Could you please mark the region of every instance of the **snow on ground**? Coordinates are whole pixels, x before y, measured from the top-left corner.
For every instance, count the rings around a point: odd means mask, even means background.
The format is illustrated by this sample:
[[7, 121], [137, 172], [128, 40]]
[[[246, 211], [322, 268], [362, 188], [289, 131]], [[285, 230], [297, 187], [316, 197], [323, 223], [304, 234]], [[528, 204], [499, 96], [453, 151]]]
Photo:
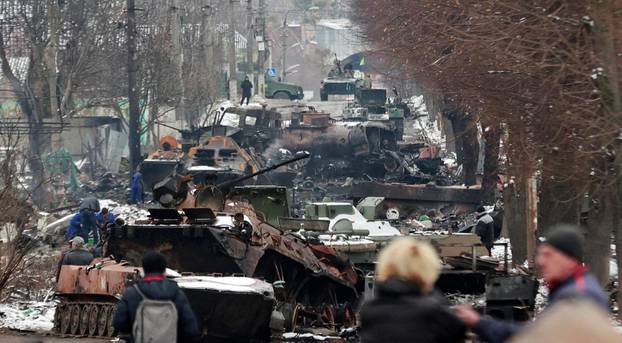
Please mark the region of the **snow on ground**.
[[35, 302], [25, 301], [6, 304], [0, 304], [0, 327], [18, 330], [35, 331], [50, 331], [53, 327], [53, 322], [56, 304], [55, 302]]
[[301, 340], [326, 341], [335, 340], [340, 339], [340, 337], [332, 336], [327, 336], [309, 333], [301, 333], [290, 332], [282, 334], [282, 338], [285, 342]]
[[148, 216], [148, 211], [142, 208], [135, 205], [121, 204], [112, 200], [106, 199], [102, 199], [100, 202], [100, 207], [102, 208], [106, 207], [113, 213], [118, 217], [122, 219], [127, 223], [131, 223], [138, 219], [144, 218]]
[[[505, 248], [503, 245], [495, 245], [492, 249], [492, 257], [501, 261], [503, 261], [504, 260]], [[499, 244], [506, 243], [507, 245], [508, 262], [511, 263], [512, 259], [512, 251], [510, 241], [508, 238], [501, 237], [499, 240], [495, 241], [495, 244]]]

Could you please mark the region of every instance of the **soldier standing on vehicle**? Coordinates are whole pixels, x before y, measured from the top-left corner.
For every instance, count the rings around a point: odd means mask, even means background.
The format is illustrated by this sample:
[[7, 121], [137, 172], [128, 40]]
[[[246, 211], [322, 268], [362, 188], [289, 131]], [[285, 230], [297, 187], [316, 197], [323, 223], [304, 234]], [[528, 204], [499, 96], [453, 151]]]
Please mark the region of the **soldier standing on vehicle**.
[[241, 84], [242, 94], [242, 98], [240, 104], [241, 105], [243, 105], [245, 98], [246, 100], [246, 105], [248, 105], [250, 100], [251, 95], [251, 91], [253, 87], [252, 83], [249, 80], [248, 76], [246, 76], [244, 80]]

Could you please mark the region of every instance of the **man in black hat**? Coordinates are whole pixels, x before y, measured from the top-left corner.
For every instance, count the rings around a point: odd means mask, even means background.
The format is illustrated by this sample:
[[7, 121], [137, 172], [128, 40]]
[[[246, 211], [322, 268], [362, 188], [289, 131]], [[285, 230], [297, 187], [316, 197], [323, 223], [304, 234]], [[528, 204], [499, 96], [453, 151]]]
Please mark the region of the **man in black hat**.
[[[601, 287], [597, 279], [588, 272], [583, 262], [583, 236], [578, 227], [571, 225], [561, 225], [550, 229], [548, 233], [541, 242], [537, 249], [536, 264], [549, 290], [548, 305], [551, 306], [560, 301], [579, 298], [586, 299], [609, 312], [608, 297]], [[476, 333], [485, 341], [489, 343], [500, 343], [505, 342], [520, 329], [520, 325], [493, 319], [488, 317], [483, 317], [469, 306], [457, 306], [456, 311], [457, 315]]]

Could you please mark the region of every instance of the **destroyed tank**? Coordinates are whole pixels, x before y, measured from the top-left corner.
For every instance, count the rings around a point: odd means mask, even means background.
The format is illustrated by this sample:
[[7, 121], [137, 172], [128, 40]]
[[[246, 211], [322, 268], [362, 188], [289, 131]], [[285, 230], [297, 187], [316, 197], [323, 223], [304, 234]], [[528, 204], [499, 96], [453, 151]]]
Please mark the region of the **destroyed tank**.
[[173, 136], [167, 135], [160, 139], [158, 147], [158, 150], [150, 154], [141, 164], [141, 172], [143, 175], [143, 180], [147, 189], [151, 190], [156, 183], [162, 180], [169, 175], [173, 173], [178, 164], [182, 161], [184, 154], [177, 140]]
[[[61, 299], [56, 309], [54, 321], [54, 330], [57, 334], [96, 337], [111, 337], [114, 331], [112, 325], [116, 304], [125, 290], [142, 277], [142, 269], [125, 262], [118, 262], [109, 258], [95, 259], [90, 266], [78, 266], [66, 265], [61, 268], [57, 289], [57, 296]], [[272, 285], [261, 280], [243, 277], [183, 276], [167, 269], [167, 276], [177, 283], [187, 296], [196, 315], [204, 326], [215, 327], [227, 327], [234, 323], [242, 324], [226, 341], [248, 341], [249, 337], [264, 339], [270, 336], [269, 324], [276, 306], [276, 300]]]
[[[239, 189], [233, 197], [228, 195], [233, 186], [245, 180], [309, 156], [305, 153], [295, 158], [245, 176], [210, 187], [193, 186], [186, 182], [186, 198], [176, 200], [176, 206], [150, 209], [150, 218], [128, 225], [112, 228], [104, 253], [136, 265], [147, 251], [156, 250], [165, 255], [170, 268], [182, 273], [192, 273], [197, 275], [240, 276], [263, 280], [278, 285], [279, 302], [278, 309], [283, 315], [286, 329], [291, 330], [308, 326], [317, 326], [331, 328], [354, 325], [356, 320], [353, 309], [358, 299], [357, 283], [360, 279], [351, 264], [332, 249], [318, 242], [314, 244], [295, 232], [284, 231], [253, 208], [252, 204]], [[215, 326], [211, 325], [208, 337], [230, 337], [240, 329], [225, 325]], [[263, 327], [268, 326], [270, 321], [263, 321]]]

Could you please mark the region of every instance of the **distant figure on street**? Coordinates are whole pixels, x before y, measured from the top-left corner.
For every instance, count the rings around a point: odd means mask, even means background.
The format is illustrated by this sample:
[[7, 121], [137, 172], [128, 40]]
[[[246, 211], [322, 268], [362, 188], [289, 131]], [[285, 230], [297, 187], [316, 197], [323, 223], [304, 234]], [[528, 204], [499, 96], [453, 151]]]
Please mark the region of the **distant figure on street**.
[[480, 206], [476, 212], [477, 220], [477, 224], [475, 228], [475, 233], [479, 236], [481, 241], [488, 251], [490, 257], [492, 255], [492, 249], [494, 244], [495, 236], [495, 231], [494, 222], [493, 218], [489, 215], [484, 207]]
[[360, 335], [363, 343], [382, 343], [386, 342], [399, 343], [415, 342], [422, 343], [442, 343], [465, 342], [466, 327], [450, 309], [446, 300], [440, 295], [433, 291], [434, 285], [440, 274], [441, 262], [433, 247], [427, 243], [419, 241], [411, 237], [402, 237], [391, 242], [380, 254], [376, 268], [376, 282], [375, 297], [364, 304], [360, 312], [361, 324]]
[[83, 238], [85, 242], [88, 242], [89, 234], [92, 233], [94, 238], [94, 245], [98, 242], [99, 237], [98, 236], [95, 214], [100, 211], [100, 205], [98, 200], [94, 197], [90, 197], [82, 200], [79, 207], [79, 210], [81, 222], [81, 229], [79, 235]]
[[246, 105], [248, 105], [252, 94], [251, 89], [252, 91], [253, 86], [249, 79], [247, 75], [244, 80], [241, 84], [242, 94], [242, 98], [240, 104], [241, 105], [243, 105], [245, 98], [246, 100]]
[[117, 305], [117, 309], [114, 316], [113, 323], [115, 334], [120, 334], [129, 342], [188, 342], [196, 341], [200, 334], [197, 321], [186, 296], [174, 281], [167, 280], [165, 276], [166, 262], [164, 256], [156, 252], [149, 252], [143, 258], [142, 263], [144, 276], [142, 280], [126, 290]]
[[[590, 301], [605, 311], [609, 312], [608, 298], [598, 281], [594, 276], [590, 274], [583, 263], [583, 250], [584, 238], [579, 228], [573, 225], [561, 225], [550, 229], [537, 250], [536, 263], [549, 290], [548, 307], [555, 307], [557, 303], [562, 303], [566, 300], [583, 299]], [[520, 324], [496, 320], [486, 316], [482, 316], [471, 307], [467, 305], [456, 306], [456, 313], [464, 322], [468, 326], [486, 342], [491, 343], [501, 343], [507, 341], [522, 328]]]
[[130, 187], [131, 191], [130, 198], [130, 204], [140, 204], [144, 202], [144, 183], [142, 174], [139, 167], [136, 171], [132, 177]]

